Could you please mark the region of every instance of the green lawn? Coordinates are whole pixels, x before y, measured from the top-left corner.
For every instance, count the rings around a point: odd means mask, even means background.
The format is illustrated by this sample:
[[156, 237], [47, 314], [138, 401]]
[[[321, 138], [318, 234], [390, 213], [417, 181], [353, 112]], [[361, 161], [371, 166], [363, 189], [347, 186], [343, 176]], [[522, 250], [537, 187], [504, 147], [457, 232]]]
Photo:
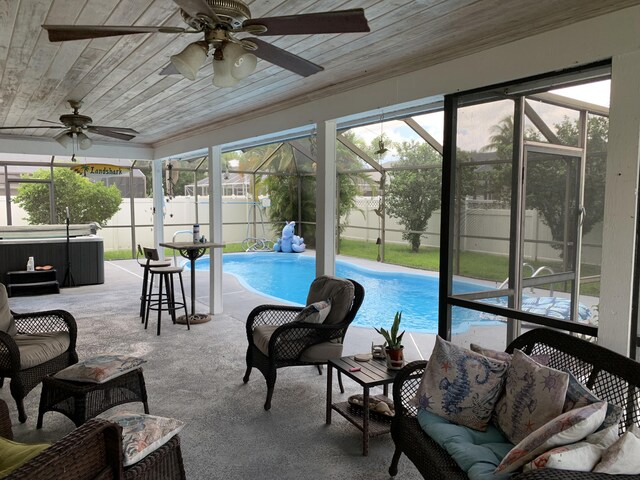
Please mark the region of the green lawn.
[[[501, 256], [469, 252], [462, 252], [460, 259], [460, 275], [468, 277], [501, 282], [505, 279], [508, 271], [508, 258]], [[392, 264], [433, 271], [438, 271], [440, 262], [440, 248], [420, 246], [419, 252], [412, 252], [408, 244], [385, 244], [385, 262]], [[345, 255], [376, 260], [378, 252], [378, 247], [375, 243], [352, 240], [342, 240], [340, 246], [340, 253]]]
[[[467, 277], [502, 283], [508, 277], [508, 258], [504, 256], [472, 252], [462, 252], [460, 256], [459, 275]], [[439, 271], [439, 248], [421, 246], [418, 253], [412, 252], [408, 244], [386, 244], [385, 249], [385, 262], [392, 264], [433, 271]], [[340, 253], [346, 255], [377, 261], [378, 247], [374, 242], [367, 242], [342, 239], [340, 243]], [[600, 282], [595, 282], [581, 285], [581, 294], [599, 296]], [[563, 271], [561, 262], [541, 262], [527, 261], [536, 269], [541, 266], [548, 266], [555, 272]], [[598, 275], [601, 267], [592, 265], [583, 265], [582, 270], [582, 276]], [[564, 284], [555, 284], [554, 289], [558, 291], [565, 291]], [[528, 269], [525, 275], [530, 275]]]
[[[396, 244], [385, 244], [385, 262], [388, 263], [426, 270], [438, 271], [439, 267], [439, 248], [421, 247], [419, 253], [413, 253], [408, 245]], [[378, 246], [373, 242], [368, 242], [342, 239], [340, 243], [340, 254], [373, 260], [377, 260], [378, 250]]]

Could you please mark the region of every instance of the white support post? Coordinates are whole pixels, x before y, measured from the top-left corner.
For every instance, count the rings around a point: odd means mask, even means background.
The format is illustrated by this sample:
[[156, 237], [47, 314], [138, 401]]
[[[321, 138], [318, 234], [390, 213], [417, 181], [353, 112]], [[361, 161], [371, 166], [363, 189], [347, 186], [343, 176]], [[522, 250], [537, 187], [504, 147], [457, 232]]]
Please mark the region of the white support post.
[[598, 344], [628, 356], [630, 352], [630, 336], [636, 336], [637, 332], [631, 330], [632, 293], [637, 211], [637, 195], [640, 158], [640, 52], [612, 57], [612, 70], [609, 136], [606, 175], [600, 299]]
[[316, 178], [317, 182], [316, 199], [316, 276], [325, 275], [335, 275], [336, 235], [336, 190], [337, 186], [336, 177], [336, 120], [328, 120], [317, 124], [317, 163]]
[[[222, 243], [222, 151], [220, 146], [216, 146], [208, 148], [209, 192], [209, 218], [211, 241], [215, 243]], [[222, 248], [210, 249], [210, 286], [209, 299], [210, 311], [213, 315], [223, 313], [222, 281]]]
[[164, 259], [164, 249], [159, 247], [159, 243], [164, 242], [164, 193], [162, 171], [162, 161], [157, 160], [152, 162], [152, 174], [153, 196], [153, 221], [154, 243], [154, 248], [158, 249], [158, 252], [160, 259]]

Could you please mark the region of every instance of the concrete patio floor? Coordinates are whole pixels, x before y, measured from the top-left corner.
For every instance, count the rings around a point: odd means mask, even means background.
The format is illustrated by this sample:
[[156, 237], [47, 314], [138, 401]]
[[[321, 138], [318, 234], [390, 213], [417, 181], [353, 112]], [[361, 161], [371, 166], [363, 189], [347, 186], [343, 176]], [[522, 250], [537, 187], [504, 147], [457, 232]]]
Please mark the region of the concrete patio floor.
[[[161, 337], [156, 335], [156, 319], [150, 320], [149, 330], [145, 330], [138, 316], [142, 268], [134, 260], [105, 262], [105, 284], [62, 289], [60, 294], [10, 298], [10, 305], [13, 311], [33, 311], [57, 308], [68, 310], [75, 316], [78, 326], [77, 348], [80, 359], [99, 354], [129, 354], [141, 356], [147, 360], [144, 369], [151, 414], [182, 419], [185, 423], [181, 438], [186, 471], [189, 479], [373, 479], [389, 478], [387, 472], [393, 451], [393, 443], [389, 435], [371, 438], [369, 457], [362, 456], [362, 435], [351, 424], [334, 412], [332, 425], [325, 425], [326, 375], [319, 376], [314, 366], [279, 369], [271, 411], [262, 409], [267, 389], [261, 373], [254, 370], [248, 383], [243, 385], [246, 345], [245, 323], [248, 312], [255, 306], [273, 301], [244, 289], [232, 275], [223, 276], [224, 313], [213, 317], [211, 322], [192, 326], [189, 332], [185, 325], [173, 325], [167, 315], [163, 317]], [[35, 429], [40, 391], [39, 386], [30, 392], [25, 401], [28, 419], [25, 424], [18, 424], [15, 406], [6, 383], [0, 395], [9, 404], [16, 440], [26, 442], [54, 442], [75, 428], [70, 420], [56, 412], [46, 413], [42, 430]], [[345, 355], [370, 351], [371, 342], [380, 343], [380, 337], [371, 328], [351, 327], [345, 340]], [[412, 342], [406, 342], [406, 359], [411, 360], [430, 356], [434, 335], [412, 334]], [[196, 272], [198, 312], [208, 312], [208, 272]], [[403, 458], [400, 464], [399, 479], [417, 479], [421, 477], [409, 461]], [[340, 395], [337, 385], [333, 386], [334, 400], [345, 400], [350, 395], [363, 392], [356, 384], [345, 379], [346, 394]], [[114, 408], [101, 416], [118, 411], [142, 411], [142, 405], [133, 403]], [[189, 275], [185, 275], [185, 289], [189, 291]]]

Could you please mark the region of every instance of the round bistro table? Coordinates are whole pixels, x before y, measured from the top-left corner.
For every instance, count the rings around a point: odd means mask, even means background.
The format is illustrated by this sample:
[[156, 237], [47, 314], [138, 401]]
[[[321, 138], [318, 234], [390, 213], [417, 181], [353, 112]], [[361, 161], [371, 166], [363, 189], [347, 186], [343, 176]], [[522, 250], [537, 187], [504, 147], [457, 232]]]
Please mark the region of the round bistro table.
[[[178, 251], [181, 256], [190, 260], [191, 278], [191, 312], [189, 316], [189, 320], [190, 324], [195, 324], [208, 322], [212, 319], [209, 314], [195, 314], [196, 295], [195, 288], [195, 266], [196, 260], [204, 255], [208, 249], [215, 248], [223, 248], [224, 244], [208, 242], [168, 242], [159, 244], [161, 247], [170, 248]], [[183, 324], [187, 324], [185, 316], [181, 316], [176, 319], [177, 323]]]

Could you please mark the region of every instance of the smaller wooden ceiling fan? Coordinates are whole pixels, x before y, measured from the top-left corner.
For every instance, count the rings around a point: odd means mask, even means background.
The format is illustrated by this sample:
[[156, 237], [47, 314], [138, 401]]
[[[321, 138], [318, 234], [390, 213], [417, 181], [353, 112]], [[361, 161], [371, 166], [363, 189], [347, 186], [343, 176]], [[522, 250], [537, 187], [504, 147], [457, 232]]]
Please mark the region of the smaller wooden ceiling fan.
[[252, 19], [248, 6], [242, 0], [173, 0], [180, 10], [183, 20], [191, 28], [151, 26], [42, 25], [48, 32], [50, 42], [56, 42], [155, 32], [176, 34], [189, 33], [203, 34], [203, 39], [190, 44], [179, 54], [171, 56], [171, 63], [159, 73], [166, 74], [179, 73], [190, 80], [195, 80], [198, 71], [211, 51], [214, 73], [213, 84], [219, 87], [230, 87], [253, 72], [258, 58], [262, 59], [305, 77], [322, 71], [323, 67], [255, 37], [247, 37], [243, 35], [266, 36], [324, 34], [370, 31], [363, 9], [359, 8], [339, 11], [268, 17]]
[[37, 119], [42, 122], [52, 123], [58, 126], [24, 126], [0, 127], [0, 130], [25, 129], [63, 129], [63, 131], [56, 136], [55, 140], [65, 148], [73, 144], [75, 138], [80, 149], [85, 150], [91, 147], [93, 141], [83, 132], [85, 131], [126, 141], [131, 140], [138, 132], [130, 128], [110, 127], [93, 125], [91, 117], [79, 114], [79, 110], [82, 105], [82, 101], [72, 100], [68, 100], [69, 105], [73, 110], [73, 114], [64, 114], [59, 117], [59, 122], [55, 122], [47, 120]]

